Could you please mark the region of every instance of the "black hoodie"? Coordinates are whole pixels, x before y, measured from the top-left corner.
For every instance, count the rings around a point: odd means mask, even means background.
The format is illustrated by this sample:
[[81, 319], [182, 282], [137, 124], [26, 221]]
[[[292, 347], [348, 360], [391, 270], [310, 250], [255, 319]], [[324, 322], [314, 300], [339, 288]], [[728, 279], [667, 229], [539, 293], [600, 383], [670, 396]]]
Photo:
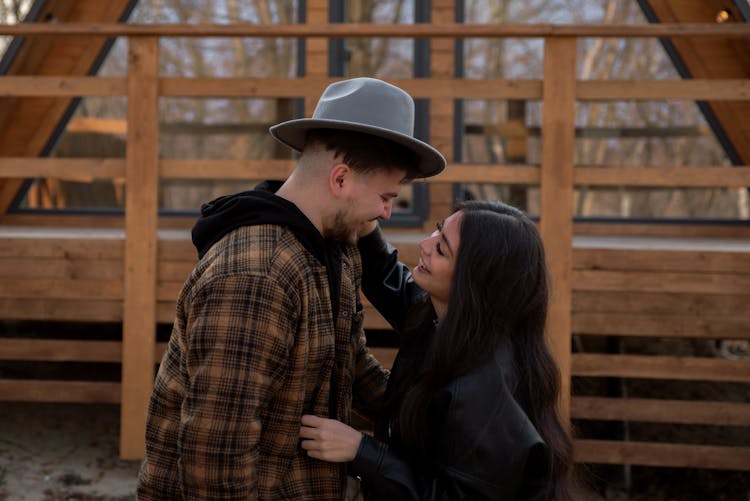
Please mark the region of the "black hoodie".
[[198, 252], [199, 259], [203, 257], [213, 245], [230, 232], [240, 227], [271, 224], [288, 228], [305, 248], [326, 268], [331, 294], [331, 303], [334, 322], [337, 317], [340, 283], [342, 244], [323, 237], [319, 231], [295, 204], [274, 194], [283, 183], [279, 181], [264, 181], [253, 190], [220, 197], [201, 206], [201, 215], [192, 229], [192, 241]]

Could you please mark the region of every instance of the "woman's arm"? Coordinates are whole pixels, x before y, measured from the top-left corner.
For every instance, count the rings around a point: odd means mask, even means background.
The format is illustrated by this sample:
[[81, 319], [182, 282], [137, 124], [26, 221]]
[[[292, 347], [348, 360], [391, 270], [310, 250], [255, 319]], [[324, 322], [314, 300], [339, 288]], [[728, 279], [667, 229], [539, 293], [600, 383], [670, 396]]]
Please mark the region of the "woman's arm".
[[314, 416], [307, 415], [302, 418], [300, 435], [303, 440], [301, 444], [310, 457], [331, 462], [350, 462], [349, 475], [358, 478], [362, 483], [363, 487], [377, 499], [387, 499], [391, 501], [420, 501], [473, 499], [478, 501], [496, 499], [497, 492], [494, 486], [485, 483], [480, 479], [454, 468], [423, 465], [417, 465], [408, 461], [393, 451], [387, 444], [360, 432], [338, 421]]
[[429, 457], [419, 460], [336, 421], [310, 416], [303, 417], [303, 448], [313, 452], [311, 456], [328, 461], [351, 461], [348, 473], [361, 479], [363, 487], [376, 498], [390, 501], [411, 500], [502, 500], [509, 499], [540, 500], [548, 497], [547, 486], [550, 473], [550, 455], [548, 448], [524, 412], [511, 395], [494, 359], [474, 373], [452, 381], [435, 393], [430, 406], [429, 433], [431, 444]]
[[398, 331], [402, 329], [408, 311], [414, 304], [423, 302], [427, 300], [426, 294], [413, 280], [410, 268], [398, 260], [398, 251], [386, 241], [380, 229], [376, 227], [373, 231], [359, 239], [358, 245], [362, 260], [363, 273], [362, 282], [362, 288], [367, 298], [391, 325]]

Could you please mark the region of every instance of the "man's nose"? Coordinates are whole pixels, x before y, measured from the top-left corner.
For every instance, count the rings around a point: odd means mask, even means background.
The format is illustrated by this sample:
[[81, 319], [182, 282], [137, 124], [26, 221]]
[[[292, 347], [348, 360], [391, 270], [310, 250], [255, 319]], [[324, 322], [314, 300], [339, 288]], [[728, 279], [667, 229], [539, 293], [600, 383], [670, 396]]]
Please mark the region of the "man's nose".
[[393, 201], [394, 200], [390, 199], [388, 201], [384, 203], [383, 210], [380, 217], [383, 219], [389, 219], [391, 215], [393, 206]]

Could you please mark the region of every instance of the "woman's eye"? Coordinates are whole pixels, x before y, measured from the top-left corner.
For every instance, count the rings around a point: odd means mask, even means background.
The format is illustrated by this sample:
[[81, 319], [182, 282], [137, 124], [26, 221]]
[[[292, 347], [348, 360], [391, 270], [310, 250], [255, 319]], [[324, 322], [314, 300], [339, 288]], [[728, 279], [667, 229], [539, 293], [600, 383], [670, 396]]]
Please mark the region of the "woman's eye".
[[441, 244], [438, 242], [436, 245], [436, 250], [440, 256], [444, 255], [441, 248]]

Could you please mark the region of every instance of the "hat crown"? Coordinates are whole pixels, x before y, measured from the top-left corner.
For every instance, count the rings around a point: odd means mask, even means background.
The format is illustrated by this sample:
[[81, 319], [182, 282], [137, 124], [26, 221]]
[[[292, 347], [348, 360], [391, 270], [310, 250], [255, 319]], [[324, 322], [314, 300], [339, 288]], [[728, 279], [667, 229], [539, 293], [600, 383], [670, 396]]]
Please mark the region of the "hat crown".
[[377, 79], [363, 77], [333, 83], [327, 87], [317, 104], [312, 116], [316, 120], [332, 120], [359, 124], [370, 127], [374, 127], [413, 137], [414, 123], [414, 102], [409, 94], [397, 87]]
[[381, 138], [405, 147], [417, 155], [416, 165], [412, 168], [407, 166], [412, 177], [429, 177], [439, 173], [446, 167], [446, 160], [438, 150], [414, 136], [415, 107], [413, 98], [402, 89], [375, 78], [361, 77], [332, 83], [324, 91], [318, 102], [311, 118], [302, 118], [290, 120], [272, 126], [269, 130], [274, 138], [297, 151], [302, 151], [309, 132], [316, 129], [329, 129], [343, 131], [352, 131]]

